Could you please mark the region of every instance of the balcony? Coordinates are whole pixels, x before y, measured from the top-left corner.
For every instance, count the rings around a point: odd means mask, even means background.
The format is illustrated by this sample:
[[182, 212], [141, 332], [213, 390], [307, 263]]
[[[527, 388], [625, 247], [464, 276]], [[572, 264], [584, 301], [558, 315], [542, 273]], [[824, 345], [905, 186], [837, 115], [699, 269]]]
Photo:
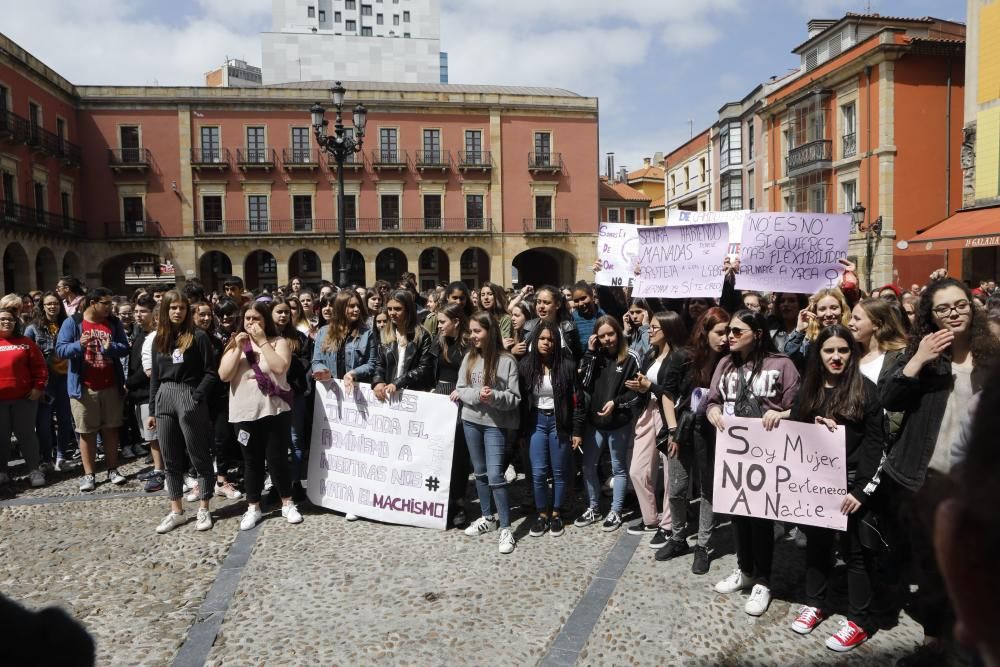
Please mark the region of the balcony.
[[191, 166], [195, 169], [215, 169], [221, 172], [230, 168], [231, 158], [231, 153], [229, 149], [223, 148], [191, 148]]
[[416, 166], [421, 172], [427, 169], [434, 170], [445, 171], [449, 170], [451, 161], [450, 151], [418, 151], [416, 154]]
[[[492, 218], [391, 218], [367, 217], [363, 218], [345, 218], [345, 231], [349, 234], [413, 234], [488, 235], [493, 233]], [[291, 220], [260, 219], [256, 220], [195, 220], [195, 237], [270, 235], [302, 235], [335, 236], [339, 231], [337, 219], [307, 219]]]
[[786, 176], [795, 177], [822, 170], [830, 169], [832, 165], [832, 142], [828, 139], [822, 139], [809, 142], [789, 150], [786, 159]]
[[163, 235], [159, 222], [148, 220], [138, 220], [136, 221], [119, 221], [107, 222], [105, 225], [105, 234], [107, 239], [130, 239], [161, 238]]
[[80, 148], [57, 134], [38, 126], [33, 126], [28, 121], [25, 142], [36, 154], [60, 158], [67, 165], [79, 165], [83, 156]]
[[407, 167], [407, 152], [404, 150], [392, 150], [374, 149], [371, 153], [372, 166], [377, 169], [396, 169], [401, 171]]
[[318, 151], [310, 148], [286, 148], [282, 150], [282, 162], [286, 170], [299, 169], [316, 169], [319, 165], [319, 156]]
[[86, 222], [69, 216], [52, 213], [6, 201], [0, 200], [0, 221], [6, 226], [35, 231], [54, 233], [83, 239], [86, 233]]
[[11, 111], [5, 109], [0, 111], [0, 139], [12, 142], [26, 142], [29, 135], [30, 125], [28, 120]]
[[562, 158], [560, 153], [544, 152], [534, 152], [529, 154], [529, 171], [533, 173], [543, 172], [554, 173], [562, 172], [563, 166]]
[[146, 148], [122, 148], [118, 149], [108, 149], [108, 156], [110, 165], [115, 172], [132, 170], [144, 172], [149, 169], [152, 163], [152, 156], [150, 150]]
[[855, 156], [857, 153], [857, 137], [856, 133], [850, 133], [842, 136], [842, 152], [841, 157], [846, 158]]
[[253, 148], [251, 149], [237, 149], [237, 163], [240, 168], [244, 170], [253, 169], [263, 169], [267, 171], [274, 168], [276, 160], [276, 153], [274, 149], [262, 148]]
[[556, 218], [546, 217], [548, 218], [523, 218], [523, 229], [525, 233], [569, 233], [569, 220]]
[[460, 151], [458, 155], [458, 168], [463, 171], [477, 170], [488, 171], [493, 168], [491, 153], [490, 151], [481, 151]]

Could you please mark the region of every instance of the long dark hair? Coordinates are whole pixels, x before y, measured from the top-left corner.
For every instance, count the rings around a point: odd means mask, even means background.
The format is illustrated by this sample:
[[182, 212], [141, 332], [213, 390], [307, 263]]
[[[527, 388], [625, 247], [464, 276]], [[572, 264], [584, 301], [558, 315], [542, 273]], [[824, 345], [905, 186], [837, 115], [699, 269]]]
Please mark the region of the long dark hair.
[[[832, 418], [839, 422], [860, 422], [864, 415], [865, 407], [864, 377], [859, 368], [860, 357], [856, 342], [850, 330], [842, 324], [835, 324], [821, 329], [811, 346], [802, 377], [799, 393], [801, 413], [805, 419], [811, 420], [817, 416], [822, 416]], [[841, 375], [832, 389], [829, 400], [826, 399], [824, 388], [826, 375], [821, 355], [821, 349], [825, 342], [832, 338], [841, 338], [847, 342], [850, 353]]]
[[[455, 303], [447, 303], [440, 307], [435, 315], [440, 314], [451, 320], [457, 320], [456, 334], [452, 340], [459, 355], [464, 355], [468, 347], [468, 317], [463, 306]], [[444, 335], [443, 330], [439, 327], [438, 340], [442, 358], [449, 361], [451, 357], [449, 339]]]
[[694, 386], [699, 387], [708, 387], [711, 381], [717, 363], [724, 353], [713, 350], [708, 342], [708, 333], [720, 323], [728, 323], [731, 318], [730, 314], [724, 309], [720, 307], [713, 307], [704, 312], [694, 324], [691, 335], [689, 345], [694, 376]]
[[470, 319], [470, 323], [474, 322], [487, 331], [487, 337], [481, 348], [470, 345], [466, 359], [466, 382], [471, 385], [472, 379], [472, 368], [481, 357], [483, 363], [483, 381], [482, 386], [491, 386], [495, 383], [498, 361], [503, 356], [510, 356], [502, 347], [502, 341], [499, 329], [499, 324], [495, 317], [485, 311], [477, 311]]
[[547, 321], [540, 321], [536, 329], [535, 343], [519, 363], [519, 371], [529, 387], [537, 391], [541, 386], [543, 380], [545, 364], [539, 351], [538, 338], [543, 331], [549, 331], [552, 336], [553, 346], [549, 361], [550, 376], [554, 397], [559, 400], [573, 395], [576, 366], [572, 358], [566, 359], [562, 349], [561, 331], [557, 324]]
[[544, 291], [550, 293], [556, 308], [556, 314], [555, 321], [558, 323], [572, 319], [572, 315], [570, 312], [565, 296], [560, 289], [552, 285], [544, 285], [535, 290], [536, 300], [538, 294]]
[[676, 350], [683, 346], [688, 337], [687, 328], [682, 317], [674, 311], [660, 311], [653, 316], [665, 337], [667, 345], [670, 351]]
[[[154, 348], [161, 354], [170, 354], [175, 347], [183, 353], [193, 344], [194, 338], [193, 310], [187, 297], [177, 290], [172, 289], [165, 292], [162, 296], [159, 308], [159, 312], [156, 337], [154, 341]], [[169, 309], [172, 303], [183, 303], [186, 309], [185, 319], [178, 325], [174, 325], [169, 318]]]
[[270, 307], [273, 321], [274, 317], [273, 311], [277, 306], [282, 305], [289, 308], [290, 313], [288, 322], [284, 327], [280, 327], [275, 321], [275, 328], [278, 335], [286, 339], [289, 349], [293, 354], [297, 354], [304, 345], [302, 339], [305, 335], [300, 332], [296, 327], [291, 315], [291, 307], [288, 299], [284, 297], [276, 297], [271, 301]]
[[748, 326], [755, 342], [752, 348], [746, 352], [735, 352], [731, 350], [729, 354], [733, 361], [734, 366], [739, 367], [749, 363], [751, 367], [750, 377], [746, 380], [747, 386], [752, 386], [763, 367], [763, 362], [767, 357], [778, 355], [770, 336], [766, 317], [761, 313], [756, 313], [748, 309], [741, 309], [734, 314], [730, 321], [739, 320]]
[[276, 338], [279, 334], [274, 323], [269, 304], [255, 300], [241, 309], [238, 319], [236, 327], [227, 345], [227, 350], [236, 345], [237, 334], [245, 331], [245, 324], [244, 320], [246, 312], [252, 310], [259, 315], [262, 319], [265, 335], [267, 339]]
[[[911, 332], [907, 347], [907, 357], [912, 357], [916, 352], [923, 337], [939, 329], [933, 313], [933, 299], [936, 292], [949, 287], [956, 287], [962, 290], [970, 305], [970, 347], [974, 365], [978, 367], [988, 367], [994, 364], [1000, 352], [1000, 343], [991, 333], [988, 327], [988, 317], [986, 311], [980, 311], [973, 302], [971, 290], [963, 283], [953, 278], [947, 278], [930, 283], [921, 295], [917, 313], [916, 323]], [[952, 358], [950, 348], [941, 355], [946, 359]]]
[[46, 298], [55, 298], [59, 305], [59, 310], [56, 316], [55, 323], [59, 328], [67, 317], [64, 304], [61, 298], [53, 291], [47, 291], [42, 294], [37, 311], [36, 316], [33, 322], [36, 329], [47, 328], [49, 324], [44, 309], [44, 303]]
[[397, 333], [401, 333], [406, 339], [408, 344], [419, 341], [427, 331], [417, 323], [417, 312], [415, 302], [411, 292], [405, 289], [398, 289], [390, 293], [386, 301], [386, 307], [390, 301], [396, 301], [403, 306], [405, 323], [402, 331], [398, 331], [390, 316], [382, 342], [395, 344]]
[[465, 303], [464, 308], [467, 317], [471, 318], [475, 309], [472, 299], [471, 292], [468, 286], [463, 281], [453, 281], [446, 287], [444, 299], [447, 301], [453, 291], [459, 291], [463, 293], [465, 298]]
[[617, 348], [614, 354], [614, 358], [618, 364], [623, 363], [628, 356], [629, 350], [621, 323], [615, 318], [609, 315], [605, 315], [598, 318], [594, 326], [593, 330], [595, 334], [604, 326], [610, 326], [615, 332], [617, 339]]

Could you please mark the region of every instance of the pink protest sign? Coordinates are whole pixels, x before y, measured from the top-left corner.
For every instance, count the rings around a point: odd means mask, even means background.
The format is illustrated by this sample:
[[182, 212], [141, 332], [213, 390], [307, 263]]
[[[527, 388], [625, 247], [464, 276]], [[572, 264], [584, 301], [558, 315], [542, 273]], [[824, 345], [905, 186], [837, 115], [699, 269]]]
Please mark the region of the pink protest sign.
[[643, 227], [638, 228], [639, 239], [636, 260], [640, 273], [634, 282], [633, 296], [672, 298], [705, 297], [717, 298], [721, 295], [724, 281], [723, 266], [729, 243], [729, 231], [726, 222], [695, 225]]
[[714, 512], [776, 520], [846, 531], [848, 517], [841, 513], [840, 507], [847, 494], [847, 485], [844, 429], [841, 425], [832, 433], [825, 426], [784, 420], [771, 432], [766, 431], [760, 419], [726, 416], [725, 430], [717, 435], [713, 506]]
[[748, 212], [745, 216], [740, 254], [741, 265], [736, 284], [736, 289], [765, 292], [787, 292], [811, 294], [822, 288], [836, 287], [844, 268], [837, 260], [846, 257], [851, 221], [851, 215], [801, 212], [763, 213]]

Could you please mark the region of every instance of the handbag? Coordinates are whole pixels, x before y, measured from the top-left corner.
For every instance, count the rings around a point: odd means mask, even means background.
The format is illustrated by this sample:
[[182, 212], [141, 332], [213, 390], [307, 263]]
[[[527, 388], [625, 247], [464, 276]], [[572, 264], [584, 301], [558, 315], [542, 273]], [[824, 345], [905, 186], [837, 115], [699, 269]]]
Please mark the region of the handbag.
[[760, 418], [764, 416], [764, 410], [758, 398], [753, 393], [747, 383], [741, 368], [737, 368], [737, 372], [739, 379], [739, 384], [738, 393], [734, 403], [734, 414], [739, 417]]
[[264, 395], [270, 397], [274, 396], [279, 398], [286, 402], [290, 409], [294, 404], [294, 393], [290, 390], [281, 389], [260, 367], [249, 341], [245, 341], [243, 345], [243, 352], [254, 373], [257, 384]]

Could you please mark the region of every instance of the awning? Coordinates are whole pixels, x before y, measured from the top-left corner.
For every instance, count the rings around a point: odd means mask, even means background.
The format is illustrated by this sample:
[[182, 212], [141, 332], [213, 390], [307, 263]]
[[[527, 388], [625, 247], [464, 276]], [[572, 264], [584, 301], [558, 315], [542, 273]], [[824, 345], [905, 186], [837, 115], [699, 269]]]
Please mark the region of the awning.
[[910, 239], [905, 246], [900, 242], [901, 250], [926, 251], [979, 248], [1000, 246], [1000, 205], [981, 208], [961, 210], [939, 223]]

